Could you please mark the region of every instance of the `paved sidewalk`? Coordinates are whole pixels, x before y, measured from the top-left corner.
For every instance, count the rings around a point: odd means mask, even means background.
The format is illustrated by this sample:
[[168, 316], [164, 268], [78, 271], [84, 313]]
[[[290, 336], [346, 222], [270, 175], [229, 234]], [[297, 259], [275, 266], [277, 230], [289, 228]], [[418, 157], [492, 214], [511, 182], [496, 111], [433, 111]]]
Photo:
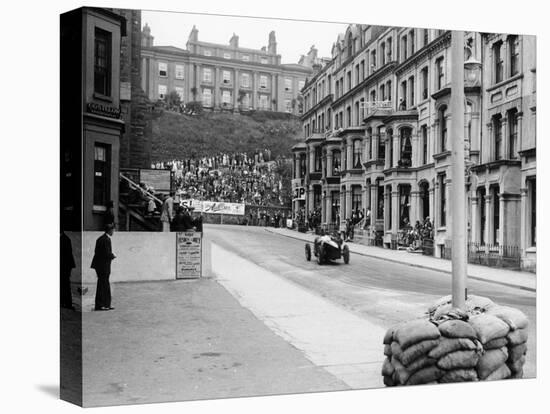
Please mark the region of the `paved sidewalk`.
[[[357, 254], [408, 265], [447, 273], [451, 273], [451, 261], [422, 255], [423, 254], [410, 253], [405, 250], [393, 250], [379, 247], [369, 246], [351, 242], [349, 244], [351, 252]], [[536, 291], [536, 275], [530, 272], [516, 271], [471, 264], [468, 264], [468, 277], [489, 282], [496, 283], [507, 286], [516, 287], [531, 291]], [[292, 230], [284, 228], [266, 228], [265, 230], [269, 232], [296, 239], [306, 241], [313, 242], [315, 235], [307, 233], [302, 233]]]

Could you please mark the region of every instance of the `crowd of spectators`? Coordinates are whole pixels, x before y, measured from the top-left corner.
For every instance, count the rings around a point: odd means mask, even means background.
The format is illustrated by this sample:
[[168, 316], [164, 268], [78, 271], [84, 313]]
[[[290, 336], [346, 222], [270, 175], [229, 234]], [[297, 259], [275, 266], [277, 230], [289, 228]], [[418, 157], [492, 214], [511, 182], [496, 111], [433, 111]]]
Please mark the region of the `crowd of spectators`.
[[282, 196], [283, 182], [284, 178], [276, 171], [279, 164], [287, 161], [284, 157], [271, 160], [271, 151], [267, 150], [257, 151], [253, 154], [239, 153], [228, 154], [222, 153], [209, 157], [193, 158], [156, 163], [151, 166], [155, 169], [169, 169], [173, 172], [177, 198], [224, 202], [241, 203], [259, 206], [280, 206], [285, 203]]
[[432, 240], [433, 238], [433, 226], [429, 217], [426, 217], [421, 223], [418, 219], [413, 227], [407, 219], [400, 233], [400, 240], [399, 244], [411, 251], [418, 251], [422, 249], [423, 243], [425, 239]]

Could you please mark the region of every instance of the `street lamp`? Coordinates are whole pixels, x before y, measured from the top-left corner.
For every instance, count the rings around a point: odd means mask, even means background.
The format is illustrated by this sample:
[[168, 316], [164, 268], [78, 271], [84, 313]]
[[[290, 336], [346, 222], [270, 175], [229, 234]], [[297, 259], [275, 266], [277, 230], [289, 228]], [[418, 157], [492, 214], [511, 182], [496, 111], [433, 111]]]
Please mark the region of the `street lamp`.
[[472, 53], [469, 57], [464, 63], [464, 68], [466, 81], [471, 85], [476, 85], [480, 77], [481, 62], [474, 58]]

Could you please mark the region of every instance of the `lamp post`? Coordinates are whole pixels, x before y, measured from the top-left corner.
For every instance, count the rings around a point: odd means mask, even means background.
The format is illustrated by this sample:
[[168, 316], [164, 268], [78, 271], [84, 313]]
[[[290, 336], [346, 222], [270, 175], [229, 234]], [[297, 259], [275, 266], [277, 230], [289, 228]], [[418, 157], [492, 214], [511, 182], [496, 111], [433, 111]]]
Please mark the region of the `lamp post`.
[[451, 75], [451, 87], [450, 108], [452, 116], [451, 125], [451, 159], [452, 191], [451, 200], [453, 208], [452, 227], [452, 303], [454, 307], [463, 309], [465, 305], [467, 275], [466, 226], [466, 205], [464, 172], [465, 168], [464, 153], [464, 73], [464, 32], [454, 30], [451, 37], [451, 60], [452, 64]]

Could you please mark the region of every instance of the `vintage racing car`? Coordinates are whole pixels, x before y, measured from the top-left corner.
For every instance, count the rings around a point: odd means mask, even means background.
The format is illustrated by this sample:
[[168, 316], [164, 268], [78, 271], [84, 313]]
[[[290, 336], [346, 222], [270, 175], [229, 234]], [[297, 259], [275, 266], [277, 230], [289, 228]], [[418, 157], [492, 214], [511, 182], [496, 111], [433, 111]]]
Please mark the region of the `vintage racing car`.
[[[332, 235], [324, 234], [315, 238], [313, 244], [313, 255], [316, 256], [318, 264], [321, 265], [330, 261], [343, 258], [345, 264], [349, 263], [350, 254], [349, 247], [339, 235]], [[306, 243], [305, 248], [306, 261], [310, 261], [312, 256], [312, 251], [310, 243]]]

